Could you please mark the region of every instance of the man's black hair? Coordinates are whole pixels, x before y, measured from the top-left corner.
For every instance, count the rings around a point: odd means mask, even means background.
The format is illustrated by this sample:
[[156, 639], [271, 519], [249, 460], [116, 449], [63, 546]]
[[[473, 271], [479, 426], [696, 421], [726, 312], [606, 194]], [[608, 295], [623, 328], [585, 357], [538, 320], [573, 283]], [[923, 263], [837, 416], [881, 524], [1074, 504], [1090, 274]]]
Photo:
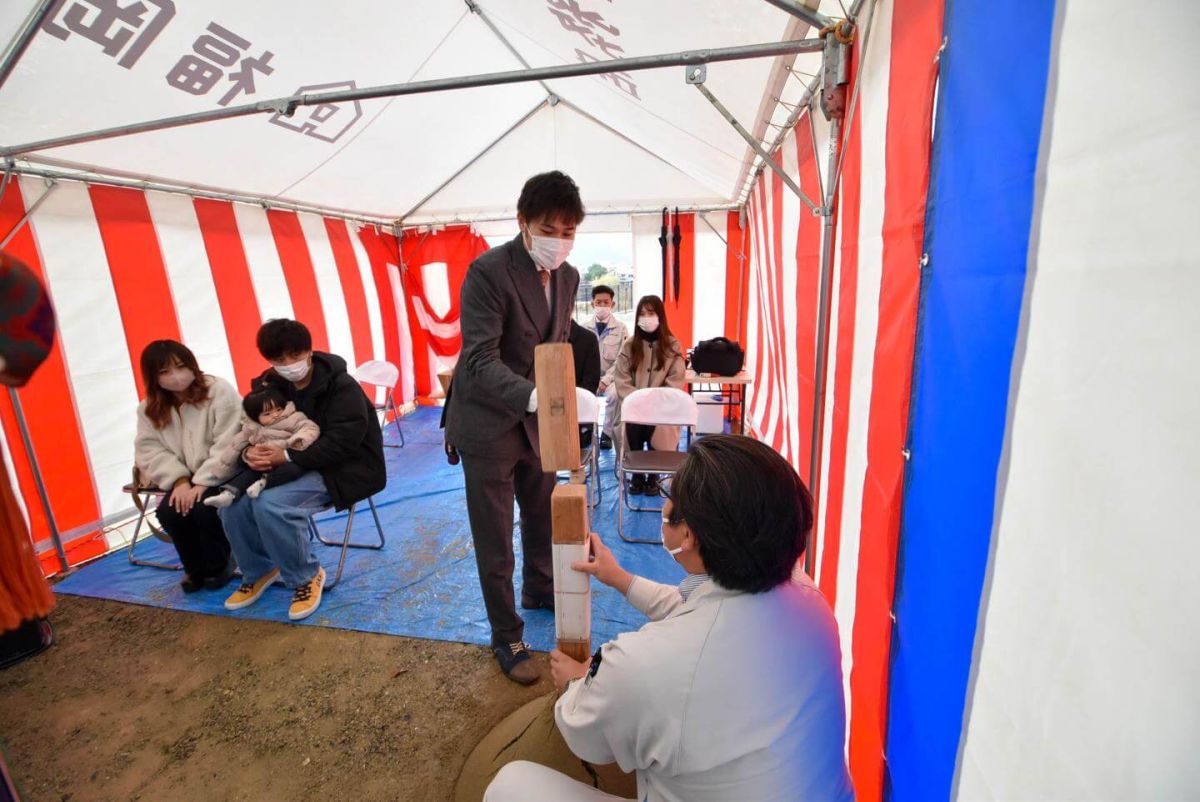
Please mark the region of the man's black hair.
[[669, 523], [685, 522], [697, 539], [699, 554], [710, 577], [724, 588], [753, 593], [765, 592], [789, 580], [803, 551], [814, 520], [811, 495], [791, 465], [769, 446], [746, 436], [709, 435], [692, 442], [686, 459], [673, 481], [670, 493], [673, 505]]
[[599, 294], [608, 294], [611, 299], [615, 299], [615, 292], [610, 286], [600, 284], [593, 287], [591, 294], [593, 301]]
[[243, 399], [243, 409], [250, 419], [257, 422], [264, 409], [270, 406], [275, 406], [282, 409], [287, 405], [288, 401], [281, 391], [273, 385], [263, 382], [250, 391]]
[[543, 218], [551, 221], [560, 220], [567, 223], [577, 225], [584, 219], [585, 213], [577, 185], [570, 177], [557, 170], [536, 175], [527, 180], [522, 189], [517, 206], [518, 213], [528, 224]]
[[261, 355], [269, 361], [279, 360], [291, 354], [305, 353], [312, 350], [312, 339], [309, 330], [300, 322], [289, 319], [271, 319], [262, 325], [257, 334], [257, 347]]

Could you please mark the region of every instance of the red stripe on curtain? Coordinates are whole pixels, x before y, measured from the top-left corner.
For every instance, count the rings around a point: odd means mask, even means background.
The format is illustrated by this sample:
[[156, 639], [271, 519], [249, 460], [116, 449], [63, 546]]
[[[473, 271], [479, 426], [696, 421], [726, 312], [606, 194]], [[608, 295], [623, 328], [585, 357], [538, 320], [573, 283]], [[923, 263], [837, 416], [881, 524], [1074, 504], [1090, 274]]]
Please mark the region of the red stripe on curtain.
[[346, 309], [350, 324], [355, 363], [359, 365], [374, 358], [366, 294], [361, 275], [345, 221], [323, 218], [345, 300]]
[[[74, 392], [67, 369], [60, 341], [56, 338], [50, 354], [25, 387], [17, 390], [58, 528], [63, 531], [88, 524], [100, 518], [100, 507], [78, 416]], [[17, 483], [29, 514], [33, 540], [37, 543], [50, 537], [49, 528], [38, 493], [31, 464], [24, 448], [8, 391], [0, 393], [0, 419], [15, 469]], [[6, 251], [26, 265], [46, 283], [44, 270], [32, 230], [25, 224], [8, 245]], [[0, 199], [0, 231], [8, 234], [26, 213], [20, 182], [13, 179]], [[71, 542], [72, 546], [95, 543], [95, 535], [90, 534]], [[45, 564], [48, 572], [57, 571], [58, 565]]]
[[[383, 331], [386, 360], [397, 366], [401, 366], [400, 351], [399, 320], [387, 264], [400, 264], [398, 243], [393, 235], [378, 231], [374, 226], [364, 226], [358, 229], [357, 234], [367, 254], [376, 287]], [[429, 395], [428, 361], [427, 352], [423, 347], [418, 348], [415, 330], [413, 334], [415, 380], [418, 395]]]
[[252, 380], [269, 367], [256, 348], [256, 336], [262, 320], [233, 207], [229, 202], [206, 199], [193, 200], [214, 283], [239, 390], [243, 394], [249, 391]]
[[329, 348], [326, 325], [314, 268], [298, 217], [295, 213], [276, 209], [267, 209], [267, 216], [288, 288], [295, 318], [309, 329], [314, 350], [328, 352]]
[[146, 397], [140, 366], [141, 352], [151, 342], [162, 339], [181, 340], [180, 328], [170, 285], [154, 225], [144, 193], [138, 190], [92, 184], [88, 189], [104, 248], [121, 318], [133, 373], [140, 398]]
[[888, 671], [892, 625], [891, 611], [894, 590], [904, 468], [902, 452], [906, 442], [925, 211], [929, 172], [932, 108], [937, 66], [935, 57], [941, 44], [943, 3], [936, 0], [897, 0], [893, 19], [889, 105], [886, 135], [886, 174], [882, 259], [882, 276], [867, 447], [868, 461], [864, 489], [856, 613], [853, 634], [852, 710], [850, 760], [859, 800], [882, 800], [884, 786]]

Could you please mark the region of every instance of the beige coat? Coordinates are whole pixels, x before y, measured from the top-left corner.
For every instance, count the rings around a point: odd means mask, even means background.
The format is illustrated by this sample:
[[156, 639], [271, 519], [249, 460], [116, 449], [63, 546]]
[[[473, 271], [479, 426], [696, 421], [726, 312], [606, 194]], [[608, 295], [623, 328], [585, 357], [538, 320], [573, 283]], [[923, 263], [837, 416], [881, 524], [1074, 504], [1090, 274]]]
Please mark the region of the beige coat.
[[[622, 401], [636, 389], [667, 387], [684, 390], [686, 367], [682, 349], [676, 338], [670, 337], [671, 355], [664, 366], [654, 367], [653, 344], [631, 335], [626, 341], [617, 360], [614, 376], [618, 399]], [[653, 437], [652, 447], [658, 450], [673, 450], [679, 442], [679, 426], [657, 426]], [[637, 371], [637, 376], [633, 375], [631, 355], [632, 348], [643, 348], [643, 355]], [[618, 404], [615, 432], [620, 432], [620, 408]]]
[[145, 402], [140, 403], [137, 410], [137, 431], [135, 439], [135, 462], [145, 479], [157, 487], [170, 490], [179, 479], [190, 478], [193, 484], [210, 487], [219, 485], [226, 477], [220, 475], [220, 455], [236, 435], [242, 415], [241, 400], [231, 383], [217, 377], [205, 375], [210, 391], [208, 399], [196, 405], [185, 404], [173, 412], [167, 424], [161, 429], [156, 429], [145, 413]]
[[241, 429], [220, 455], [220, 468], [223, 472], [222, 481], [227, 480], [239, 471], [241, 465], [241, 453], [247, 447], [253, 445], [266, 445], [298, 451], [306, 449], [320, 436], [320, 429], [317, 424], [296, 409], [293, 403], [288, 402], [284, 409], [284, 416], [268, 427], [243, 417]]

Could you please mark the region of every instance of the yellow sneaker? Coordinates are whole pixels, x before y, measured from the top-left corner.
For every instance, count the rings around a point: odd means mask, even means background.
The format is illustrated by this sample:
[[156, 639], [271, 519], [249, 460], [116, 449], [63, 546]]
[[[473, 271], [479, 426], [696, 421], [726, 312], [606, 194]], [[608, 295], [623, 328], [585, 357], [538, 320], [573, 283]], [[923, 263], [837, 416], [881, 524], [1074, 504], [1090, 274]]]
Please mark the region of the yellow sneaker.
[[279, 569], [274, 569], [255, 582], [243, 582], [232, 595], [228, 597], [224, 603], [224, 607], [229, 610], [241, 609], [251, 605], [257, 601], [269, 585], [273, 583], [279, 576]]
[[320, 604], [326, 575], [323, 566], [314, 577], [306, 583], [296, 588], [288, 615], [290, 620], [296, 621], [304, 619], [316, 612]]

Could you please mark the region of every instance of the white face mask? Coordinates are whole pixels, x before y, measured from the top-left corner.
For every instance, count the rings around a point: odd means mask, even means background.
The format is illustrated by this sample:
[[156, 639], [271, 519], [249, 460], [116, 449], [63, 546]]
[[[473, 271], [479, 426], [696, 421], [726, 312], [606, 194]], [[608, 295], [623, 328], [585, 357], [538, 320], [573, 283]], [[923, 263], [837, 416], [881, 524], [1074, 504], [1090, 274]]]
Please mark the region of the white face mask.
[[595, 307], [595, 316], [598, 321], [602, 322], [606, 322], [610, 319], [612, 310], [611, 307]]
[[638, 317], [638, 327], [648, 333], [652, 333], [658, 330], [659, 326], [659, 320], [657, 316], [652, 315]]
[[553, 237], [546, 237], [533, 234], [531, 230], [527, 229], [531, 242], [529, 250], [532, 259], [539, 268], [551, 271], [556, 270], [568, 257], [573, 246], [573, 240]]
[[[673, 558], [684, 550], [682, 545], [674, 549], [669, 548], [665, 542], [665, 538], [661, 538], [661, 544], [664, 551]], [[661, 519], [664, 526], [670, 524], [668, 518], [664, 517]]]
[[287, 365], [274, 365], [273, 367], [276, 373], [281, 377], [290, 382], [295, 383], [302, 381], [308, 374], [310, 369], [308, 359], [307, 359]]
[[195, 380], [195, 373], [188, 368], [173, 368], [166, 373], [159, 374], [157, 381], [160, 387], [171, 392], [182, 392], [189, 388]]

